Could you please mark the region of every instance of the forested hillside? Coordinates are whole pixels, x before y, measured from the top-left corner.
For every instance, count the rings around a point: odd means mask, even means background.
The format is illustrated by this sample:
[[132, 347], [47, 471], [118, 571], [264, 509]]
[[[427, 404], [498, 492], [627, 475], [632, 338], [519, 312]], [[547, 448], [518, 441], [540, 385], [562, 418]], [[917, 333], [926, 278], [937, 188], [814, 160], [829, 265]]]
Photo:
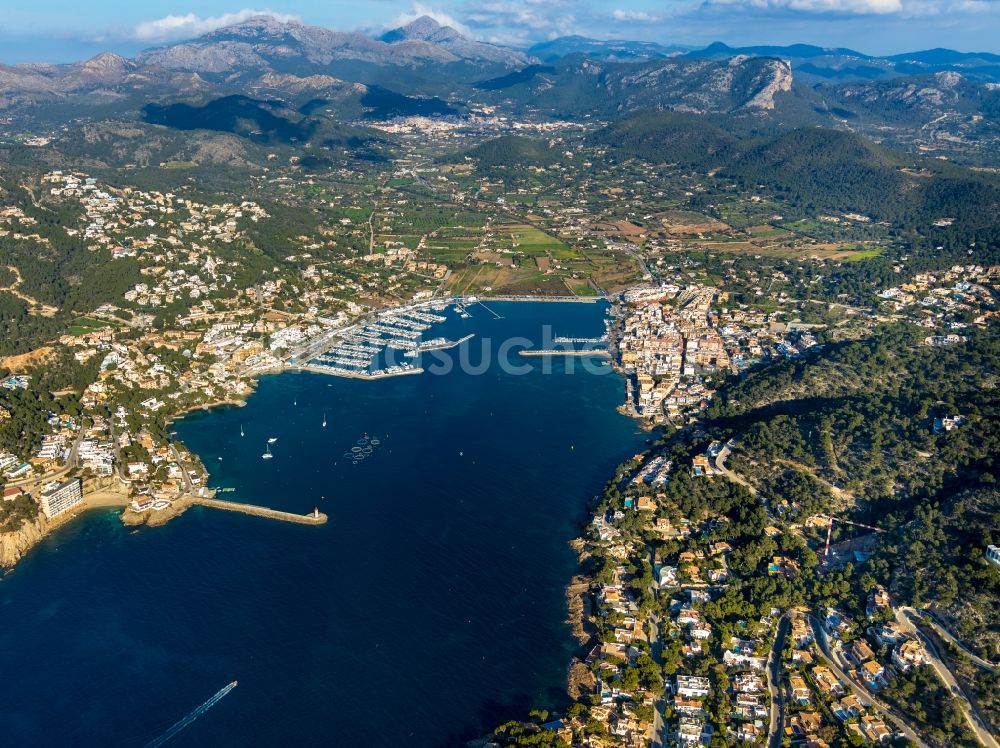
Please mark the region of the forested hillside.
[[620, 154], [632, 156], [654, 163], [670, 163], [692, 168], [707, 169], [723, 164], [739, 155], [739, 138], [712, 124], [704, 118], [689, 114], [665, 112], [645, 111], [619, 120], [591, 136], [589, 141], [595, 145], [610, 147]]
[[[955, 612], [969, 641], [979, 641], [992, 657], [1000, 640], [983, 636], [997, 624], [988, 607], [999, 593], [982, 557], [986, 545], [997, 542], [1000, 512], [995, 485], [1000, 472], [1000, 397], [997, 392], [1000, 348], [992, 335], [976, 334], [963, 344], [947, 348], [927, 348], [920, 331], [898, 327], [871, 339], [832, 344], [815, 357], [768, 367], [729, 384], [707, 414], [713, 426], [738, 439], [738, 451], [730, 461], [736, 471], [752, 479], [779, 515], [804, 518], [813, 514], [847, 512], [890, 531], [867, 569], [906, 603], [919, 606], [933, 601]], [[936, 427], [936, 420], [957, 415], [965, 419], [961, 427], [948, 431]]]
[[[801, 465], [825, 481], [863, 499], [860, 509], [881, 514], [951, 489], [993, 481], [1000, 469], [996, 461], [1000, 450], [1000, 399], [995, 372], [1000, 371], [1000, 345], [992, 336], [974, 333], [966, 343], [941, 349], [924, 346], [922, 330], [898, 326], [870, 339], [831, 344], [817, 356], [772, 366], [732, 383], [709, 411], [713, 421], [741, 434], [744, 449], [756, 466], [752, 470], [764, 477], [780, 459]], [[958, 413], [969, 419], [965, 427], [941, 434], [934, 431], [934, 419]]]
[[550, 165], [559, 160], [559, 153], [555, 151], [544, 141], [517, 135], [507, 135], [484, 143], [471, 150], [467, 154], [476, 161], [478, 168], [487, 172], [494, 172], [501, 168], [519, 170], [534, 166], [541, 167]]

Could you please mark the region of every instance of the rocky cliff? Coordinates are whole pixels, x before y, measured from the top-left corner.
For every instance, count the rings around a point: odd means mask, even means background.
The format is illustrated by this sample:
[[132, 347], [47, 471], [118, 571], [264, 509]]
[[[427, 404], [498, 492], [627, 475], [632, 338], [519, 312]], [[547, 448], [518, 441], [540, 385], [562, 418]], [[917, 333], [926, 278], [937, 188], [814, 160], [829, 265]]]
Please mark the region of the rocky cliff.
[[39, 513], [35, 519], [24, 523], [19, 530], [12, 532], [0, 533], [0, 567], [5, 568], [11, 567], [26, 554], [25, 553], [41, 541], [49, 525], [43, 514]]

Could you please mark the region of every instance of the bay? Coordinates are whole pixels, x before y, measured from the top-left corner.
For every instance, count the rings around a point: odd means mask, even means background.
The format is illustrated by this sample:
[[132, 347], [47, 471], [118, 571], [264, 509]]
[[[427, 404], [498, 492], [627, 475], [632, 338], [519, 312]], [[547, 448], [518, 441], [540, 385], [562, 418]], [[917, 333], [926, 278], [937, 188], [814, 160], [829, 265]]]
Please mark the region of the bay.
[[[564, 588], [576, 569], [570, 542], [586, 520], [586, 502], [645, 439], [633, 422], [615, 411], [623, 396], [622, 380], [605, 368], [586, 373], [578, 360], [510, 359], [517, 364], [531, 363], [531, 373], [510, 374], [493, 358], [476, 374], [454, 365], [449, 371], [366, 382], [301, 372], [264, 377], [246, 406], [191, 414], [175, 425], [178, 437], [202, 458], [223, 498], [305, 513], [317, 505], [331, 520], [321, 527], [295, 525], [197, 507], [164, 527], [132, 533], [109, 511], [91, 513], [48, 538], [0, 583], [0, 734], [4, 745], [140, 746], [152, 741], [232, 679], [240, 685], [169, 742], [176, 746], [319, 745], [364, 746], [454, 746], [528, 710], [565, 704], [565, 668], [576, 647], [566, 623]], [[451, 356], [480, 363], [485, 339], [495, 351], [503, 341], [521, 337], [537, 346], [553, 334], [594, 338], [603, 332], [604, 304], [493, 303], [471, 306], [469, 320], [454, 315], [433, 332], [453, 339], [472, 331], [477, 336]], [[361, 462], [347, 456], [360, 441], [372, 451]], [[260, 459], [270, 437], [273, 460]]]

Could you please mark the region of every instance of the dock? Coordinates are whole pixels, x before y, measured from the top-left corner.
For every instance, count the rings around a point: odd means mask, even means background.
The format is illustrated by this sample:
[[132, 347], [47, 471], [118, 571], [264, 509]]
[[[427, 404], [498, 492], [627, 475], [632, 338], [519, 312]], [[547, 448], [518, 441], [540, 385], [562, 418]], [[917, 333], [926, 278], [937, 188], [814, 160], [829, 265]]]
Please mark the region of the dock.
[[416, 367], [393, 372], [384, 372], [368, 373], [360, 371], [348, 371], [344, 369], [327, 367], [307, 364], [293, 367], [296, 370], [354, 379], [373, 380], [384, 379], [401, 376], [421, 374], [425, 371], [422, 368]]
[[556, 356], [569, 357], [595, 357], [610, 358], [609, 350], [604, 349], [586, 349], [582, 350], [568, 349], [557, 349], [535, 350], [526, 349], [518, 352], [520, 356], [529, 357], [552, 357]]
[[328, 516], [324, 513], [318, 512], [301, 515], [254, 505], [199, 497], [190, 497], [189, 501], [193, 504], [212, 508], [298, 524], [313, 525], [325, 524], [328, 520]]
[[589, 338], [577, 337], [577, 338], [558, 336], [553, 339], [553, 342], [557, 344], [587, 344], [598, 345], [607, 343], [608, 339], [606, 333], [605, 336]]
[[457, 340], [438, 339], [429, 341], [419, 344], [415, 350], [419, 353], [436, 350], [450, 349], [461, 345], [473, 338], [475, 334], [469, 334]]
[[[489, 301], [496, 302], [551, 302], [574, 303], [595, 303], [608, 300], [605, 295], [593, 296], [567, 296], [563, 295], [543, 296], [521, 295], [508, 295], [501, 294], [497, 295], [489, 295], [481, 297]], [[471, 297], [457, 297], [466, 302]], [[475, 297], [478, 303], [480, 297]]]

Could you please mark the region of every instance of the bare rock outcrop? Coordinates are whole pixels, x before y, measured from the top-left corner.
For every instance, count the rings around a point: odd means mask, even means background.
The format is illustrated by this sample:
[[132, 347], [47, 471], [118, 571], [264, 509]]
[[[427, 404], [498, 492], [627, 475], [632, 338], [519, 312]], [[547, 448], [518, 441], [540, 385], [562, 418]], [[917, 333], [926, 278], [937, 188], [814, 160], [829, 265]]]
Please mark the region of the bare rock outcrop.
[[578, 659], [574, 659], [569, 666], [567, 682], [567, 693], [574, 700], [580, 699], [583, 695], [592, 693], [596, 685], [596, 679], [589, 667]]
[[48, 525], [47, 521], [43, 514], [39, 513], [35, 519], [23, 523], [20, 529], [10, 532], [0, 533], [0, 567], [7, 568], [14, 566], [30, 549], [39, 543], [44, 536]]

